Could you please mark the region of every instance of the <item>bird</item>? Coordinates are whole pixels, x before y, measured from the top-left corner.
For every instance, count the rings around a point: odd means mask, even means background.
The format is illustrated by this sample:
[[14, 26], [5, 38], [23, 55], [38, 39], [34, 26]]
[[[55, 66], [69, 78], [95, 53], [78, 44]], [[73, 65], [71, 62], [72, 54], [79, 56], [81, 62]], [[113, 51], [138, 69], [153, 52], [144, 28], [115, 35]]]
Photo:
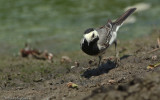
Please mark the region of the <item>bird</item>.
[[84, 31], [83, 37], [80, 42], [80, 46], [82, 51], [87, 54], [91, 56], [98, 56], [99, 58], [98, 66], [100, 66], [101, 60], [104, 53], [105, 55], [105, 53], [108, 47], [109, 48], [113, 43], [115, 46], [115, 53], [116, 59], [115, 61], [118, 66], [118, 62], [120, 62], [119, 55], [118, 57], [119, 53], [117, 51], [117, 32], [124, 22], [136, 9], [137, 8], [131, 8], [129, 9], [124, 13], [115, 21], [112, 22], [109, 18], [106, 24], [100, 27], [96, 28], [89, 28]]

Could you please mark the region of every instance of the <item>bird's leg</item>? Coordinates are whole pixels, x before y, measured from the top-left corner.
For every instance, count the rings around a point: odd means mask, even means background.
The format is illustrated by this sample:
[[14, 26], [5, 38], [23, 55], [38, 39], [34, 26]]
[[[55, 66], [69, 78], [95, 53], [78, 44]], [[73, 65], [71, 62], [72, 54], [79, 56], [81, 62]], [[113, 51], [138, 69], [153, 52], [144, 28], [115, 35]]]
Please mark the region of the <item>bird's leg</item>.
[[99, 56], [99, 60], [98, 67], [100, 66], [102, 57], [103, 56]]
[[120, 64], [119, 52], [117, 50], [117, 40], [114, 42], [115, 46], [115, 55], [116, 59], [115, 60], [116, 64], [120, 65], [118, 64]]

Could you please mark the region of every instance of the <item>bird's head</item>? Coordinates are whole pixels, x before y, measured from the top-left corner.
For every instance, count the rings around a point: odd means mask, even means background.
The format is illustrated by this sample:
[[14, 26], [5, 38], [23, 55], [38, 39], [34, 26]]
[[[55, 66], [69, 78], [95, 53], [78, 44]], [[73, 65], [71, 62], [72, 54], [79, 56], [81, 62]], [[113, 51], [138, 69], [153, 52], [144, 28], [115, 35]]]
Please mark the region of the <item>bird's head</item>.
[[88, 44], [93, 41], [96, 40], [100, 39], [99, 38], [99, 35], [97, 31], [92, 28], [87, 29], [84, 33], [84, 38], [88, 43]]

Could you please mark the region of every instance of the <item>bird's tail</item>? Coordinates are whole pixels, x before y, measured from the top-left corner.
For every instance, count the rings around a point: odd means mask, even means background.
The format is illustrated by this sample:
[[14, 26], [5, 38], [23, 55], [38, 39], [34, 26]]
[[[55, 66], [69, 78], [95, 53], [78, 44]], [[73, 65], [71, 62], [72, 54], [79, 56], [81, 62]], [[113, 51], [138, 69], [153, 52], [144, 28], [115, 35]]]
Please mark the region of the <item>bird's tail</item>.
[[131, 8], [129, 9], [122, 15], [114, 22], [111, 24], [118, 26], [123, 24], [123, 23], [128, 17], [129, 16], [137, 9], [135, 8]]

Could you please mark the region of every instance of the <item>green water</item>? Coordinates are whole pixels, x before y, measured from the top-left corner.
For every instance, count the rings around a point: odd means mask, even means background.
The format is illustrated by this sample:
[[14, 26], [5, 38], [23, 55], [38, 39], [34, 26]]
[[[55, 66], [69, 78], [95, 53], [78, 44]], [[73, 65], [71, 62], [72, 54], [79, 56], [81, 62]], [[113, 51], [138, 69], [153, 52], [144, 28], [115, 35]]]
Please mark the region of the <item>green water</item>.
[[61, 0], [0, 0], [0, 54], [9, 53], [9, 54], [18, 53], [19, 49], [23, 47], [25, 42], [30, 43], [33, 47], [38, 48], [42, 50], [46, 49], [51, 52], [56, 52], [56, 53], [69, 51], [75, 51], [80, 50], [79, 43], [85, 29], [91, 27], [98, 27], [102, 25], [106, 22], [108, 18], [115, 19], [123, 13], [125, 8], [132, 5], [143, 2], [151, 5], [151, 8], [145, 11], [133, 14], [135, 15], [137, 20], [134, 24], [126, 24], [119, 30], [119, 34], [118, 38], [121, 40], [125, 40], [132, 39], [151, 33], [152, 29], [156, 28], [160, 28], [160, 0], [102, 0]]

